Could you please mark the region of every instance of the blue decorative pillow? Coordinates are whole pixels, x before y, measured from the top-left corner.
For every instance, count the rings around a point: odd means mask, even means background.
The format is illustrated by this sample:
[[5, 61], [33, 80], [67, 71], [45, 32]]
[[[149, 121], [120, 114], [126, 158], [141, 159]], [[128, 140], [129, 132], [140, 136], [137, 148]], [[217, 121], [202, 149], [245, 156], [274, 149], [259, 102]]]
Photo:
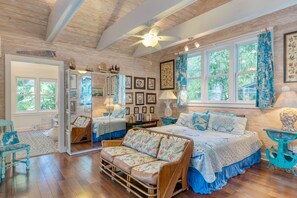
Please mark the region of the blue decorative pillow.
[[126, 109], [124, 108], [120, 108], [122, 109], [118, 109], [113, 111], [111, 116], [115, 118], [124, 118], [124, 117], [126, 113]]
[[210, 116], [209, 114], [199, 113], [193, 113], [192, 122], [193, 127], [197, 130], [204, 131], [207, 129]]
[[11, 145], [19, 143], [19, 141], [18, 137], [17, 132], [6, 132], [3, 134], [2, 141], [2, 145], [0, 146], [4, 146]]
[[225, 116], [236, 117], [236, 114], [223, 113], [221, 112], [210, 111], [207, 113], [212, 114]]

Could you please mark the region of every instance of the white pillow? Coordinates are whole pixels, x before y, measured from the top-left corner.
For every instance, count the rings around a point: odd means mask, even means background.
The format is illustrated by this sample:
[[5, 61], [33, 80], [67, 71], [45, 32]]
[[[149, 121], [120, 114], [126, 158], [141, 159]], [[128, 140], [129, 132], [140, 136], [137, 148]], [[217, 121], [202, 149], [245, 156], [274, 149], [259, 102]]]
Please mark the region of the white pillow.
[[191, 113], [181, 113], [179, 116], [178, 121], [177, 119], [176, 125], [181, 126], [190, 127], [188, 128], [193, 128], [192, 121], [193, 114]]
[[208, 130], [223, 132], [240, 135], [244, 134], [245, 128], [246, 130], [247, 118], [237, 117], [233, 117], [221, 115], [211, 114], [210, 112], [210, 117], [209, 121]]

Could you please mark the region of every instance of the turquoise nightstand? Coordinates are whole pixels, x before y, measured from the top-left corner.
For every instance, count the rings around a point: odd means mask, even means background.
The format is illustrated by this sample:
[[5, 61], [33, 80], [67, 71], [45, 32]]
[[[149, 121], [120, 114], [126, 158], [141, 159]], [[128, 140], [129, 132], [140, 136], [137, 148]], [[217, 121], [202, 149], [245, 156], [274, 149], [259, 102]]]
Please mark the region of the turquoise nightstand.
[[178, 119], [173, 117], [161, 117], [162, 123], [165, 125], [175, 124], [176, 123]]
[[277, 151], [273, 146], [269, 149], [266, 149], [266, 155], [269, 161], [268, 168], [269, 168], [271, 164], [272, 164], [277, 167], [284, 169], [288, 172], [292, 172], [296, 177], [296, 175], [294, 167], [297, 163], [297, 155], [293, 152], [288, 150], [288, 144], [292, 142], [297, 139], [297, 133], [279, 130], [277, 129], [264, 129], [271, 140], [278, 142], [278, 146]]

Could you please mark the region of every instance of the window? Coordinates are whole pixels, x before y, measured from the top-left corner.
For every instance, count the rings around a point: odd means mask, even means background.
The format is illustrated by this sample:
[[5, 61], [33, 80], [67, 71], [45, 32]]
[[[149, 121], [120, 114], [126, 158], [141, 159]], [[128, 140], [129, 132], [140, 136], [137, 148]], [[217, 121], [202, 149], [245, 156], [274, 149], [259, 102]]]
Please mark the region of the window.
[[188, 100], [201, 100], [201, 55], [199, 54], [200, 55], [196, 55], [189, 57], [188, 57], [187, 76], [188, 80], [187, 85], [188, 96]]
[[55, 110], [56, 108], [56, 91], [57, 85], [56, 81], [52, 80], [40, 80], [40, 110]]
[[16, 88], [17, 106], [17, 111], [21, 112], [22, 111], [34, 111], [35, 109], [35, 79], [23, 78], [17, 78], [16, 81]]
[[208, 100], [211, 101], [218, 101], [222, 100], [225, 101], [229, 99], [229, 85], [228, 81], [229, 81], [230, 59], [230, 50], [228, 49], [224, 49], [215, 51], [208, 53], [208, 73], [207, 77], [208, 85]]
[[254, 105], [256, 97], [256, 80], [257, 74], [256, 70], [257, 64], [257, 45], [256, 36], [245, 40], [239, 39], [223, 43], [222, 45], [218, 45], [214, 48], [212, 47], [201, 49], [199, 51], [188, 56], [188, 71], [187, 76], [188, 84], [187, 88], [188, 94], [188, 102], [194, 104], [200, 103], [215, 106], [220, 106], [221, 103], [235, 105]]
[[238, 53], [238, 61], [237, 82], [237, 100], [242, 101], [254, 101], [256, 98], [256, 78], [257, 56], [257, 43], [253, 42], [254, 43], [243, 44], [245, 45], [240, 45], [237, 47]]

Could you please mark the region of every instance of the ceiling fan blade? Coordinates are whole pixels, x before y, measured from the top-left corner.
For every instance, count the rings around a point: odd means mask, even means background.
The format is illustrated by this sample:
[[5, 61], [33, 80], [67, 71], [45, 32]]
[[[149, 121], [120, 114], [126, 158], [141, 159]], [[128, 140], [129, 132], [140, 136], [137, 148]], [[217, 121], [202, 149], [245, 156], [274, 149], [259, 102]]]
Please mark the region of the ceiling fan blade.
[[176, 41], [180, 39], [178, 37], [170, 36], [158, 36], [160, 41]]
[[140, 38], [144, 38], [144, 36], [142, 35], [130, 35], [128, 36]]
[[141, 41], [143, 40], [140, 40], [130, 45], [129, 47], [132, 47], [137, 45], [143, 42]]
[[160, 27], [159, 26], [156, 26], [152, 27], [152, 29], [148, 32], [151, 34], [153, 34], [158, 35], [158, 34], [160, 31]]
[[163, 49], [162, 48], [162, 47], [159, 42], [154, 48], [155, 48], [159, 50]]

